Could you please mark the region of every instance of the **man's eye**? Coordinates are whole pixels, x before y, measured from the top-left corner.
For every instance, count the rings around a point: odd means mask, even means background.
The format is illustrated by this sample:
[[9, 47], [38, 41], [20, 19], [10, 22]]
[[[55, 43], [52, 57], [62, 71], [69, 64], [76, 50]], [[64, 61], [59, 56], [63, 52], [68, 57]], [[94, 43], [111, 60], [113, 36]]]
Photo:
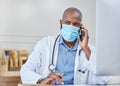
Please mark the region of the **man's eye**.
[[71, 24], [69, 22], [65, 22], [65, 24]]

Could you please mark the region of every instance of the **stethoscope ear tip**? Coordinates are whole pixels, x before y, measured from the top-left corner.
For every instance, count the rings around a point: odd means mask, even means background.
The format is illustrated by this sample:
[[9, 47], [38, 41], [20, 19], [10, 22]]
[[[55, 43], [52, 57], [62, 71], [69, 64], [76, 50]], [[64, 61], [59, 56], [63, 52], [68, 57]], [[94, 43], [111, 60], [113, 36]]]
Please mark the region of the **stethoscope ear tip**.
[[85, 73], [85, 71], [82, 71], [82, 73]]
[[79, 69], [78, 71], [84, 73], [86, 72]]
[[77, 70], [80, 72], [81, 72], [81, 70]]

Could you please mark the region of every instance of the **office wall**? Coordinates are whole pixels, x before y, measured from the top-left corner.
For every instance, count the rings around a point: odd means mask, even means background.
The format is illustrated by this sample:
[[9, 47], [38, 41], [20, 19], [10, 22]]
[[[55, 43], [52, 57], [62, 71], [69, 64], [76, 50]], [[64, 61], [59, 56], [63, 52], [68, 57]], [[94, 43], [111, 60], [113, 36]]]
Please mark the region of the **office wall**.
[[49, 35], [54, 35], [59, 34], [60, 28], [59, 21], [65, 9], [69, 7], [76, 7], [81, 10], [81, 11], [83, 14], [83, 24], [88, 28], [90, 36], [90, 43], [94, 45], [95, 33], [95, 19], [96, 13], [95, 15], [96, 4], [96, 0], [0, 0], [0, 49], [7, 48], [23, 49], [27, 49], [30, 53], [32, 51], [34, 46], [37, 42], [39, 40], [43, 37]]

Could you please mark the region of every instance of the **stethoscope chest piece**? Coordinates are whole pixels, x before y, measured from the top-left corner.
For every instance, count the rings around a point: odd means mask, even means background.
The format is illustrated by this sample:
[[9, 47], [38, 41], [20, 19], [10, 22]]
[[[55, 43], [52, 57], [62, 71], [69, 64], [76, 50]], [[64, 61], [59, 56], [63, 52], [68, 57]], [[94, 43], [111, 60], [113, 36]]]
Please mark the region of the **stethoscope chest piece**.
[[49, 66], [49, 70], [52, 71], [55, 69], [55, 65], [54, 64], [50, 64]]

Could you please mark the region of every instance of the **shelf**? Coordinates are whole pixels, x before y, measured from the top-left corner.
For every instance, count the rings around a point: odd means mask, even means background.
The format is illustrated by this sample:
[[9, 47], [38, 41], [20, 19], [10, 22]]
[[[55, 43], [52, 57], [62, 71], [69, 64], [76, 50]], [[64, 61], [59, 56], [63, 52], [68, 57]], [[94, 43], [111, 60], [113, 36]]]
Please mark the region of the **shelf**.
[[0, 77], [7, 77], [12, 76], [10, 77], [14, 76], [12, 77], [19, 76], [20, 76], [19, 71], [10, 71], [6, 72], [2, 72], [0, 73]]

